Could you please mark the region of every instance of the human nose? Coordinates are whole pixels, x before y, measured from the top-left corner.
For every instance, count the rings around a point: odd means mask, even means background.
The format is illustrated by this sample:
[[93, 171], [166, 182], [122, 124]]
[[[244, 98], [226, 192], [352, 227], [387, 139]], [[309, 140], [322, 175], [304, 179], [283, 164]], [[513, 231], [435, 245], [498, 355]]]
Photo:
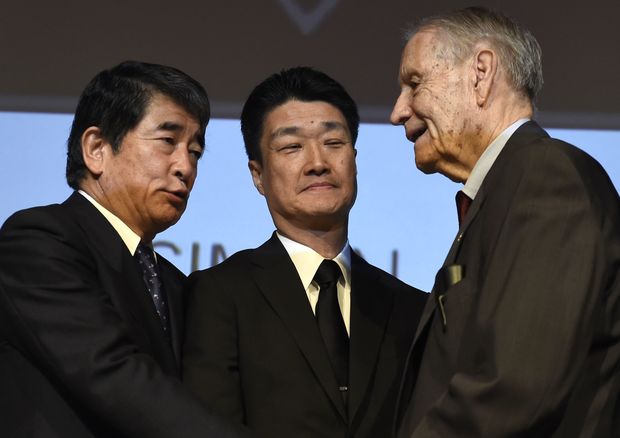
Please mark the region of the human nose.
[[405, 91], [402, 91], [399, 95], [394, 105], [392, 112], [390, 116], [390, 122], [394, 125], [402, 125], [412, 116], [412, 112], [410, 104]]
[[194, 179], [196, 175], [196, 164], [188, 148], [181, 145], [179, 145], [175, 151], [174, 155], [173, 170], [173, 174], [185, 183], [185, 185], [191, 188]]
[[318, 144], [312, 144], [306, 149], [307, 153], [306, 174], [314, 174], [321, 175], [329, 170], [329, 163], [326, 156], [326, 152], [322, 145]]

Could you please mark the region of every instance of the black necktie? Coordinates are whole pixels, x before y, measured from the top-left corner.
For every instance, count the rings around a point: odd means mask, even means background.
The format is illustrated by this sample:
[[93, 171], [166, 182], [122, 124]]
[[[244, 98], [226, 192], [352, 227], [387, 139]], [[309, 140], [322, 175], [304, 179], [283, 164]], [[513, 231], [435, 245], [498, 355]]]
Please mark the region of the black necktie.
[[152, 249], [142, 243], [138, 245], [135, 255], [134, 255], [142, 271], [144, 282], [150, 294], [162, 324], [164, 332], [168, 333], [169, 329], [168, 314], [165, 292]]
[[459, 226], [462, 224], [463, 220], [466, 215], [469, 208], [473, 200], [468, 196], [461, 190], [456, 193], [456, 202]]
[[314, 281], [318, 284], [320, 288], [318, 301], [316, 307], [316, 317], [319, 329], [324, 341], [341, 392], [347, 392], [348, 386], [349, 340], [338, 301], [337, 290], [337, 283], [342, 273], [337, 263], [332, 260], [324, 260], [319, 267], [314, 277]]

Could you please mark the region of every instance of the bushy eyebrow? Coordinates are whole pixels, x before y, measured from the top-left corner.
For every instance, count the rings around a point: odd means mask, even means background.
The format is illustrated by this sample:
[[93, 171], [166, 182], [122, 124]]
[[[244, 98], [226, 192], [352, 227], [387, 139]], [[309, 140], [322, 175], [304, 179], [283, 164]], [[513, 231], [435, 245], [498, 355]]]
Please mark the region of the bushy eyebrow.
[[[303, 128], [296, 126], [286, 126], [276, 129], [270, 136], [270, 140], [280, 137], [288, 135], [297, 135], [303, 132]], [[348, 133], [348, 128], [340, 122], [336, 121], [324, 121], [320, 123], [323, 128], [323, 132], [327, 132], [337, 130], [341, 130]]]
[[[155, 131], [164, 131], [175, 132], [175, 133], [183, 131], [185, 128], [184, 126], [178, 123], [169, 121], [164, 121], [156, 127]], [[196, 143], [200, 144], [200, 146], [204, 148], [204, 143], [203, 145], [202, 137], [200, 132], [196, 132], [193, 139]]]
[[324, 127], [326, 132], [328, 131], [339, 130], [348, 131], [348, 127], [345, 125], [337, 121], [325, 121], [327, 122], [322, 122], [322, 126]]
[[177, 132], [183, 130], [184, 128], [183, 126], [175, 122], [166, 121], [161, 123], [156, 127], [157, 132], [162, 130], [167, 131]]
[[402, 68], [398, 77], [398, 81], [399, 85], [400, 85], [406, 82], [413, 81], [417, 82], [421, 79], [422, 75], [416, 68]]

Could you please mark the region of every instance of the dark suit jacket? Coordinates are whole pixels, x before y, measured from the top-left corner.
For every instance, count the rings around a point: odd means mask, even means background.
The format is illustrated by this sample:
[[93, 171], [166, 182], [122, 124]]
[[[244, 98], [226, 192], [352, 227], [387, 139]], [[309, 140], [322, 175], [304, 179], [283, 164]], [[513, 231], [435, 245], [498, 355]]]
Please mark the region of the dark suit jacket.
[[75, 193], [63, 203], [21, 211], [9, 218], [0, 231], [0, 429], [3, 437], [182, 437], [229, 436], [225, 430], [179, 382], [179, 354], [182, 325], [182, 286], [186, 277], [162, 257], [158, 256], [169, 305], [172, 343], [166, 340], [152, 302], [135, 262], [117, 232], [89, 201]]
[[246, 424], [260, 436], [273, 438], [334, 437], [380, 437], [389, 435], [400, 374], [427, 295], [410, 287], [366, 262], [352, 252], [352, 281], [350, 327], [350, 385], [348, 406], [346, 410], [308, 299], [294, 265], [276, 234], [258, 249], [239, 252], [217, 266], [191, 275], [184, 354], [184, 382], [216, 412]]
[[[607, 175], [596, 161], [573, 146], [551, 138], [534, 122], [527, 122], [514, 133], [488, 173], [452, 246], [428, 302], [411, 350], [399, 404], [400, 437], [556, 437], [620, 437], [620, 200]], [[452, 265], [461, 265], [465, 277], [455, 284], [446, 274]]]

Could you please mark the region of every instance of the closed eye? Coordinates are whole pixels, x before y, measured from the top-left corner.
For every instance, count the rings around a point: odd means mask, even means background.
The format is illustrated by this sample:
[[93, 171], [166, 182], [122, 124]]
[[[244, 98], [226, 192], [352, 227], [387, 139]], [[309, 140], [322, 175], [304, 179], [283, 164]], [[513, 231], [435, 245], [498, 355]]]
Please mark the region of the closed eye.
[[160, 137], [159, 140], [164, 142], [170, 145], [175, 145], [176, 143], [175, 139], [171, 137]]
[[190, 149], [188, 153], [194, 156], [196, 160], [198, 160], [202, 157], [203, 153], [203, 149], [202, 148], [200, 149]]
[[347, 142], [341, 139], [329, 139], [324, 142], [325, 145], [330, 146], [341, 146], [347, 144]]
[[278, 150], [284, 152], [293, 152], [297, 150], [301, 149], [301, 144], [297, 143], [290, 143], [292, 144], [287, 144], [279, 148]]

